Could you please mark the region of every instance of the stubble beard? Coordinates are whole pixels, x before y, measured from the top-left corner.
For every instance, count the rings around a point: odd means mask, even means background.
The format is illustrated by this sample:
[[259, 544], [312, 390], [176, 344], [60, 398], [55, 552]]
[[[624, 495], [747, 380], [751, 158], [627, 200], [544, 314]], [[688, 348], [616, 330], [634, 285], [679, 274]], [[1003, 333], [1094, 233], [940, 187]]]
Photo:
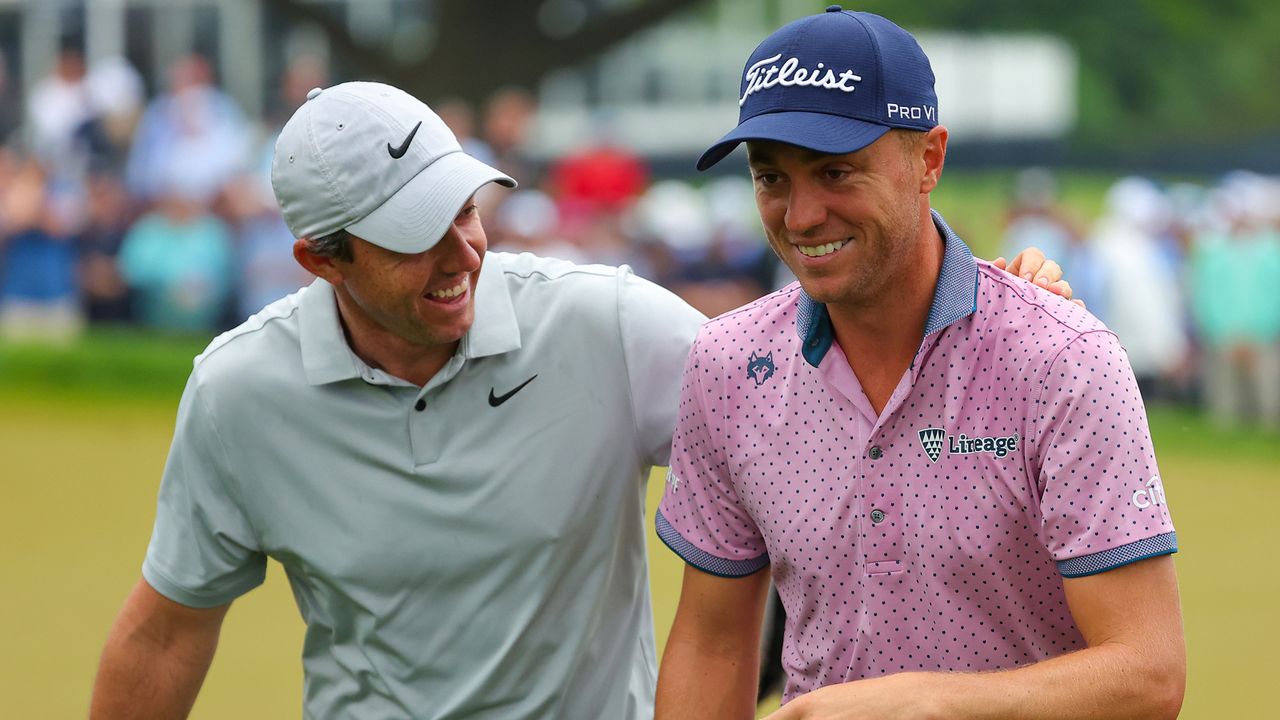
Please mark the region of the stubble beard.
[[825, 291], [822, 284], [804, 282], [805, 275], [791, 267], [792, 272], [800, 279], [805, 292], [814, 300], [825, 305], [837, 305], [853, 309], [880, 305], [891, 299], [892, 288], [902, 276], [905, 265], [914, 261], [913, 247], [920, 235], [920, 220], [918, 203], [904, 202], [898, 204], [881, 229], [889, 232], [870, 237], [862, 233], [855, 234], [850, 243], [869, 243], [861, 262], [844, 272], [845, 277]]

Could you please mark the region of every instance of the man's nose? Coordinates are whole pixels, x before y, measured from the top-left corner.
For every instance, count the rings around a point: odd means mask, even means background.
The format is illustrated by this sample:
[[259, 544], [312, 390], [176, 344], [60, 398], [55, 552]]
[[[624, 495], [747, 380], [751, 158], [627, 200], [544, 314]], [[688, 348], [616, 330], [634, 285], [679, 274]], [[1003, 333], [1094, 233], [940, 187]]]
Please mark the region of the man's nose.
[[469, 273], [479, 269], [481, 262], [480, 252], [474, 243], [470, 233], [463, 231], [456, 223], [451, 225], [439, 242], [437, 247], [440, 252], [440, 270], [447, 273]]
[[827, 218], [827, 209], [819, 193], [806, 183], [793, 182], [788, 198], [788, 205], [784, 220], [787, 230], [793, 234], [803, 234], [821, 225]]

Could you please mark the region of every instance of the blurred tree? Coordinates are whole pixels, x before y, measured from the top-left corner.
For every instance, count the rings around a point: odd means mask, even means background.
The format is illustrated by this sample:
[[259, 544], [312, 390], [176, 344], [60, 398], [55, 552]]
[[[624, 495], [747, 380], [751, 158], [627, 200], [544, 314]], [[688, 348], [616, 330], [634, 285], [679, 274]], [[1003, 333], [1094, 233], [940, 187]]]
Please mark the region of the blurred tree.
[[1272, 0], [1124, 0], [1042, 0], [1033, 4], [1018, 0], [916, 0], [910, 4], [885, 0], [862, 0], [858, 9], [883, 14], [914, 30], [941, 29], [976, 32], [1037, 31], [1059, 35], [1074, 45], [1080, 57], [1080, 120], [1074, 140], [1085, 147], [1178, 150], [1185, 145], [1205, 146], [1275, 133], [1280, 123], [1280, 95], [1273, 91], [1280, 74], [1280, 4]]
[[315, 23], [329, 38], [333, 52], [343, 63], [368, 77], [380, 78], [422, 98], [459, 97], [478, 104], [498, 89], [507, 86], [535, 87], [537, 81], [552, 70], [581, 63], [683, 9], [702, 4], [702, 0], [645, 0], [617, 5], [617, 9], [588, 11], [588, 5], [600, 6], [578, 0], [416, 0], [423, 16], [428, 17], [434, 31], [421, 39], [426, 49], [407, 61], [399, 57], [385, 44], [374, 46], [359, 40], [343, 17], [327, 7], [303, 0], [264, 0], [267, 5], [294, 21]]
[[[884, 15], [914, 31], [951, 30], [966, 32], [1047, 32], [1071, 42], [1080, 56], [1080, 118], [1072, 140], [1082, 149], [1110, 153], [1120, 150], [1151, 154], [1223, 145], [1277, 133], [1280, 93], [1273, 92], [1280, 70], [1280, 1], [1260, 0], [1042, 0], [1033, 4], [1021, 0], [863, 0], [845, 5]], [[587, 61], [614, 45], [684, 9], [711, 5], [705, 0], [633, 0], [624, 3], [595, 0], [413, 0], [432, 31], [424, 34], [414, 58], [399, 58], [387, 43], [373, 45], [360, 41], [333, 7], [307, 0], [263, 0], [293, 20], [314, 22], [329, 36], [334, 53], [343, 64], [365, 76], [382, 78], [426, 99], [453, 96], [479, 102], [501, 86], [514, 85], [532, 88], [549, 71]], [[814, 12], [825, 4], [814, 0]]]

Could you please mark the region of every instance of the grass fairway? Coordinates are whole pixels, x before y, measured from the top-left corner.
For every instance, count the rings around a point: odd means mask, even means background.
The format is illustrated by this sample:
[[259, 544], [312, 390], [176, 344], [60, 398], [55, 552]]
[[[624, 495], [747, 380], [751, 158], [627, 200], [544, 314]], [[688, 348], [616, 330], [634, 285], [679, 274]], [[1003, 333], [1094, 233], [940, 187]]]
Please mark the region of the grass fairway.
[[[84, 717], [97, 658], [109, 624], [138, 575], [177, 402], [190, 357], [202, 342], [160, 341], [126, 335], [94, 338], [86, 347], [63, 351], [0, 351], [0, 449], [3, 453], [0, 511], [0, 561], [10, 583], [0, 596], [4, 649], [0, 654], [0, 718]], [[1177, 557], [1191, 666], [1184, 718], [1245, 718], [1275, 716], [1277, 704], [1263, 690], [1272, 680], [1274, 650], [1280, 642], [1280, 568], [1270, 548], [1280, 496], [1280, 437], [1252, 431], [1218, 432], [1192, 413], [1160, 409], [1152, 412], [1152, 427], [1182, 551]], [[300, 716], [302, 626], [281, 571], [273, 563], [265, 586], [237, 602], [227, 621], [219, 652], [193, 715], [197, 718], [271, 718]], [[655, 613], [660, 649], [674, 612], [682, 566], [650, 533]], [[660, 474], [650, 484], [650, 512], [662, 488]]]

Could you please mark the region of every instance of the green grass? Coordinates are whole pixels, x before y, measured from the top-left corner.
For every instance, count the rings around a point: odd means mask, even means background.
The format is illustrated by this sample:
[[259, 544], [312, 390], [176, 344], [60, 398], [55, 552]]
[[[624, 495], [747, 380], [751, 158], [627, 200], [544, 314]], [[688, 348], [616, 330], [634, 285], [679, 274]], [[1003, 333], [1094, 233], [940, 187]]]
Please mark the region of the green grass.
[[[4, 649], [0, 656], [0, 717], [83, 717], [98, 655], [109, 624], [139, 572], [178, 398], [193, 356], [206, 342], [109, 332], [68, 348], [0, 348], [0, 450], [4, 457], [0, 502], [0, 560], [11, 583], [0, 596]], [[1280, 499], [1280, 436], [1256, 430], [1219, 430], [1195, 412], [1154, 407], [1151, 426], [1182, 550], [1177, 557], [1189, 654], [1189, 684], [1183, 718], [1262, 717], [1275, 649], [1280, 645], [1280, 574], [1271, 549]], [[221, 647], [193, 718], [298, 717], [300, 703], [302, 626], [280, 569], [273, 564], [266, 585], [235, 604], [225, 627]], [[682, 564], [650, 534], [655, 619], [661, 648], [674, 613]], [[656, 504], [663, 483], [658, 475], [650, 484], [650, 508]]]
[[94, 330], [78, 341], [68, 345], [24, 344], [0, 345], [0, 396], [48, 399], [54, 397], [119, 403], [132, 401], [151, 402], [175, 398], [181, 393], [194, 358], [208, 343], [211, 337], [157, 335], [138, 330]]

